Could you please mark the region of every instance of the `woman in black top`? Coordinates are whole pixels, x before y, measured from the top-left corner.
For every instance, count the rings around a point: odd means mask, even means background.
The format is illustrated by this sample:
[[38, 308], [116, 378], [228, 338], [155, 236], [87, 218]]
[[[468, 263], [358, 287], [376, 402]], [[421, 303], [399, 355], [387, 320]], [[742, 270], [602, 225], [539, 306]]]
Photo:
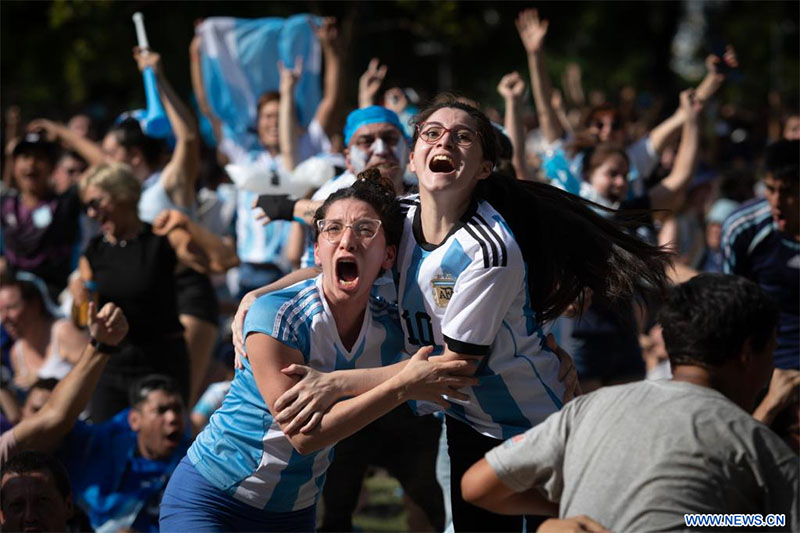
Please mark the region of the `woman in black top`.
[[[175, 272], [177, 268], [191, 267], [202, 272], [223, 271], [236, 263], [236, 256], [231, 248], [177, 211], [166, 211], [155, 220], [152, 226], [139, 220], [137, 206], [142, 186], [125, 164], [95, 166], [82, 180], [81, 193], [89, 216], [98, 222], [101, 232], [90, 241], [78, 265], [83, 282], [94, 280], [100, 304], [113, 300], [128, 317], [130, 328], [128, 336], [120, 346], [120, 352], [111, 359], [99, 383], [90, 408], [90, 416], [96, 423], [109, 418], [128, 405], [128, 385], [137, 378], [152, 373], [166, 374], [176, 380], [186, 401], [189, 393], [189, 360], [178, 317], [175, 280]], [[89, 297], [88, 291], [81, 290], [75, 300], [79, 303]]]

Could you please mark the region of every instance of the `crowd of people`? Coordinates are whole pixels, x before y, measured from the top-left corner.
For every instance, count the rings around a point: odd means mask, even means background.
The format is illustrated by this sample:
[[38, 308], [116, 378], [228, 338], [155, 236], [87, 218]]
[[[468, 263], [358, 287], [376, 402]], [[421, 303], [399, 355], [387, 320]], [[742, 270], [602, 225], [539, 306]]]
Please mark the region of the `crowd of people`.
[[[629, 86], [616, 102], [593, 90], [586, 98], [577, 65], [569, 65], [562, 92], [552, 86], [544, 52], [549, 23], [529, 8], [515, 20], [531, 81], [514, 71], [498, 81], [503, 113], [459, 94], [441, 94], [424, 103], [412, 89], [384, 86], [388, 67], [373, 58], [359, 80], [356, 109], [346, 107], [342, 38], [332, 17], [311, 22], [324, 67], [321, 98], [307, 127], [300, 126], [295, 100], [304, 65], [274, 65], [279, 85], [259, 97], [254, 111], [257, 142], [248, 146], [215, 111], [204, 85], [201, 31], [188, 46], [195, 109], [172, 88], [156, 50], [136, 47], [132, 56], [139, 71], [152, 73], [171, 133], [167, 140], [151, 137], [137, 113], [124, 112], [103, 137], [95, 137], [87, 115], [22, 121], [19, 108], [7, 110], [1, 206], [0, 311], [3, 368], [0, 395], [0, 526], [6, 531], [351, 531], [365, 474], [380, 467], [400, 481], [411, 531], [656, 531], [693, 528], [688, 516], [752, 516], [790, 532], [800, 528], [800, 116], [789, 108], [758, 158], [728, 160], [704, 134], [704, 122], [721, 121], [713, 104], [731, 71], [741, 68], [733, 46], [707, 59], [703, 81], [679, 93], [677, 108], [658, 123], [659, 110], [639, 108]], [[299, 195], [268, 193], [252, 183], [300, 182], [310, 174], [332, 176]], [[231, 179], [226, 170], [246, 169], [251, 183]]]

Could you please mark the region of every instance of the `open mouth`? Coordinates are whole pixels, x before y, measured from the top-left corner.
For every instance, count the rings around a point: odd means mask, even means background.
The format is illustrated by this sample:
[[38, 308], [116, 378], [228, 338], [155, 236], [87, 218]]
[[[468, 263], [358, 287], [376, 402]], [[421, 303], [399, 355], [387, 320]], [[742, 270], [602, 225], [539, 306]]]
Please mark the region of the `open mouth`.
[[432, 172], [441, 173], [449, 173], [455, 171], [455, 164], [452, 158], [446, 155], [435, 155], [431, 160], [429, 164], [429, 168]]
[[181, 438], [181, 432], [177, 430], [169, 433], [165, 436], [167, 440], [174, 444], [178, 444], [180, 442]]
[[358, 282], [358, 265], [353, 259], [343, 258], [337, 261], [336, 266], [336, 277], [339, 284], [345, 287], [352, 287]]

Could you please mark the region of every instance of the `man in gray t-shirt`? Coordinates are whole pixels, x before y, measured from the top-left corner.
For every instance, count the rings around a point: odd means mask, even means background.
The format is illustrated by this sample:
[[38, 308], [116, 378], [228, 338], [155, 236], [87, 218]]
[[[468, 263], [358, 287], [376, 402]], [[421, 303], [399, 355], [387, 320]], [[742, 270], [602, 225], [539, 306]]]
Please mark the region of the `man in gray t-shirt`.
[[785, 529], [799, 531], [798, 458], [779, 437], [749, 415], [759, 391], [766, 385], [771, 371], [771, 353], [775, 346], [776, 306], [756, 285], [739, 277], [705, 273], [674, 289], [661, 315], [665, 341], [673, 369], [672, 381], [643, 382], [606, 388], [574, 400], [543, 423], [493, 449], [462, 478], [465, 497], [477, 505], [506, 512], [535, 513], [547, 508], [544, 499], [559, 503], [559, 517], [586, 515], [613, 531], [656, 531], [688, 529], [683, 516], [690, 513], [785, 515]]

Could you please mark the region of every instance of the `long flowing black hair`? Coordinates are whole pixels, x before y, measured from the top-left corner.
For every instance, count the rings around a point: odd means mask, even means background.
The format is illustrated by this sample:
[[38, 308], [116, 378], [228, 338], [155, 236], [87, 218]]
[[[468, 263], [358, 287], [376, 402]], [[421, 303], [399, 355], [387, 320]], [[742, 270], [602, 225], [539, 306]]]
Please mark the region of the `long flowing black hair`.
[[[661, 247], [650, 245], [629, 232], [623, 222], [602, 216], [594, 210], [612, 211], [592, 202], [544, 183], [517, 180], [505, 174], [493, 172], [488, 178], [479, 182], [473, 194], [475, 198], [485, 200], [499, 212], [511, 229], [528, 268], [530, 302], [539, 322], [555, 319], [570, 305], [583, 297], [585, 287], [593, 290], [593, 300], [612, 302], [635, 295], [650, 296], [654, 291], [663, 294], [668, 284], [666, 269], [670, 262], [670, 253]], [[479, 110], [454, 98], [439, 96], [434, 104], [423, 109], [414, 119], [414, 124], [420, 124], [439, 108], [455, 108], [467, 112], [477, 123], [484, 158], [495, 164], [498, 151], [495, 130], [488, 118]], [[415, 128], [414, 143], [418, 139]]]

